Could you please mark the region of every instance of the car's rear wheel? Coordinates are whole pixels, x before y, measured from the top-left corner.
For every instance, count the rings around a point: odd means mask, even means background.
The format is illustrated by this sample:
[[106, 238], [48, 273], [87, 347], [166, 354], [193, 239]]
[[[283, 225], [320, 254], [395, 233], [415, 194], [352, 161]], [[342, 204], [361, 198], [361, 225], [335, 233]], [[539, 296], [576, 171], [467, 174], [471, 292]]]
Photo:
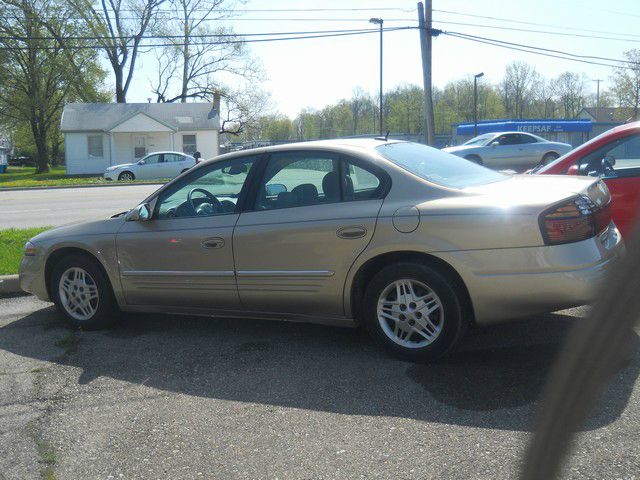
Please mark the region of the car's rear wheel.
[[481, 158], [477, 155], [468, 155], [463, 158], [480, 165], [483, 165], [483, 162]]
[[90, 330], [104, 327], [116, 321], [117, 305], [108, 279], [105, 273], [96, 263], [86, 256], [73, 254], [62, 258], [55, 266], [52, 273], [50, 290], [52, 298], [58, 309], [72, 326]]
[[118, 180], [123, 181], [131, 181], [135, 180], [135, 176], [132, 172], [126, 171], [121, 173], [120, 173], [118, 177]]
[[557, 153], [551, 152], [544, 155], [542, 160], [541, 163], [543, 165], [547, 165], [560, 157]]
[[362, 312], [369, 333], [391, 353], [406, 360], [424, 362], [435, 360], [448, 352], [464, 332], [464, 321], [462, 317], [461, 297], [448, 278], [437, 270], [421, 264], [409, 263], [398, 263], [386, 267], [376, 274], [367, 287], [364, 298]]

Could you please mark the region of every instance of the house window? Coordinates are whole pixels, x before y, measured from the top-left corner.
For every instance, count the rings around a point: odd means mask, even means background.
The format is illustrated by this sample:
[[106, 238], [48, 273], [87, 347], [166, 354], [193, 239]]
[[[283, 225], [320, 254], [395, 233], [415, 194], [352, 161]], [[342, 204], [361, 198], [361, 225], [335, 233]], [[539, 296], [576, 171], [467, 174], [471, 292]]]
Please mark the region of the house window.
[[86, 138], [88, 138], [88, 153], [89, 157], [94, 157], [103, 158], [103, 140], [101, 135], [90, 135]]
[[147, 153], [147, 140], [146, 136], [134, 136], [133, 140], [134, 144], [134, 158], [139, 159], [143, 158]]
[[197, 151], [196, 136], [195, 134], [191, 134], [187, 135], [182, 135], [182, 150], [185, 154], [192, 155]]

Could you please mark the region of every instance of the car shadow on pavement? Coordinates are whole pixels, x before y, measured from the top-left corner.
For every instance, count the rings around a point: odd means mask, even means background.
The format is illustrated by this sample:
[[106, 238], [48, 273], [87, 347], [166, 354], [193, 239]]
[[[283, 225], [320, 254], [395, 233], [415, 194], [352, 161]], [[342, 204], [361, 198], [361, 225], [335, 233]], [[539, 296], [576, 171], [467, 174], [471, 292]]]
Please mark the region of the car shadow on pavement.
[[[419, 365], [393, 359], [376, 347], [363, 331], [294, 323], [161, 315], [128, 315], [112, 330], [97, 332], [74, 332], [67, 327], [52, 308], [45, 308], [21, 318], [0, 329], [0, 348], [19, 355], [82, 369], [77, 381], [81, 386], [102, 377], [124, 381], [164, 391], [203, 397], [357, 415], [402, 417], [447, 424], [509, 430], [529, 430], [536, 402], [553, 361], [572, 325], [580, 322], [580, 318], [558, 313], [471, 331], [454, 352], [435, 364]], [[640, 342], [635, 335], [633, 352], [626, 364], [621, 366], [584, 428], [593, 429], [612, 423], [624, 411], [640, 371]]]

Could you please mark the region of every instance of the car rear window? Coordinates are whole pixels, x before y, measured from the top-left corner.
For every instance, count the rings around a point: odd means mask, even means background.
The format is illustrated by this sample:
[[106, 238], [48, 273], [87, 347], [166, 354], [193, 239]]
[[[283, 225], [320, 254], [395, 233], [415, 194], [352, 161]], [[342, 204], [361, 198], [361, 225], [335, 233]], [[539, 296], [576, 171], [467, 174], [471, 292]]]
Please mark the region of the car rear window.
[[387, 159], [404, 169], [428, 181], [447, 187], [461, 189], [468, 187], [505, 180], [508, 176], [443, 151], [417, 143], [405, 142], [398, 142], [381, 145], [375, 149]]

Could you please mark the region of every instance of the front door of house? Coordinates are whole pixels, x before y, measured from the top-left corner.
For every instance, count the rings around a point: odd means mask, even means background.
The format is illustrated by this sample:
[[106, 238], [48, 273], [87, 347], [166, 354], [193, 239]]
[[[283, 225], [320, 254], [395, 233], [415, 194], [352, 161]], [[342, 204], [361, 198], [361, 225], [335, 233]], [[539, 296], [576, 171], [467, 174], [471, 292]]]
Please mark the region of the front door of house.
[[133, 138], [134, 159], [139, 160], [147, 155], [147, 137], [144, 135], [134, 135]]

